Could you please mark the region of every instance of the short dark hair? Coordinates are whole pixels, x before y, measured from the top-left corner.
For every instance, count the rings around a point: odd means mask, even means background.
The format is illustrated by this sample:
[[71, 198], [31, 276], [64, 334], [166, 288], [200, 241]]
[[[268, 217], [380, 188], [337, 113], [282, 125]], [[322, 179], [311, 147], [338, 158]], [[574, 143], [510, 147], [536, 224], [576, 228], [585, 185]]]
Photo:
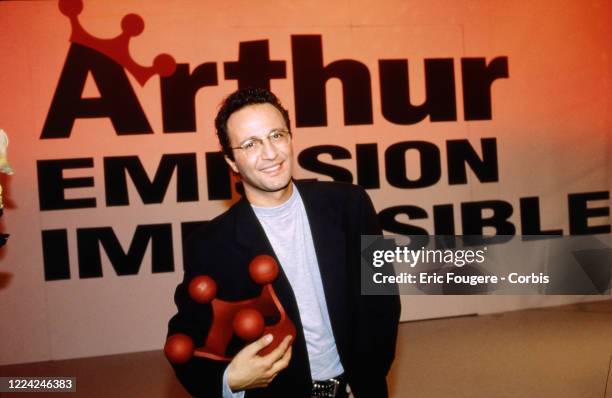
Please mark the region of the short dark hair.
[[247, 106], [257, 104], [263, 104], [267, 103], [273, 105], [282, 115], [287, 127], [290, 128], [290, 123], [288, 111], [282, 105], [277, 97], [272, 92], [267, 89], [261, 88], [250, 88], [239, 89], [225, 98], [217, 114], [215, 121], [216, 132], [221, 146], [224, 153], [229, 159], [234, 160], [234, 158], [227, 130], [227, 121], [233, 113]]

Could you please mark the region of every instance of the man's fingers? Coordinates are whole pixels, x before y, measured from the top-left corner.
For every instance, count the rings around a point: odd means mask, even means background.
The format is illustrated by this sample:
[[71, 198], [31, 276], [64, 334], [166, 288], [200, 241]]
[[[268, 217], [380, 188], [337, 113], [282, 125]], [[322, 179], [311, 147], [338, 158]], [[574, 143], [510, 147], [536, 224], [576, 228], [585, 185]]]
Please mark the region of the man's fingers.
[[273, 340], [272, 335], [268, 334], [244, 347], [234, 358], [230, 363], [228, 370], [228, 384], [233, 390], [237, 390], [267, 386], [276, 376], [280, 371], [288, 366], [291, 356], [291, 336], [286, 336], [280, 344], [272, 352], [265, 356], [259, 356], [257, 353], [262, 349], [269, 345]]
[[288, 348], [280, 359], [274, 363], [270, 371], [274, 378], [278, 372], [279, 372], [287, 367], [290, 361], [292, 354], [292, 348], [290, 345], [289, 348]]
[[290, 344], [292, 336], [287, 335], [283, 340], [280, 345], [268, 354], [262, 358], [266, 360], [271, 366], [281, 358], [287, 350]]
[[272, 334], [267, 334], [252, 343], [251, 343], [243, 348], [243, 352], [251, 356], [256, 355], [260, 350], [264, 348], [272, 342], [273, 338]]

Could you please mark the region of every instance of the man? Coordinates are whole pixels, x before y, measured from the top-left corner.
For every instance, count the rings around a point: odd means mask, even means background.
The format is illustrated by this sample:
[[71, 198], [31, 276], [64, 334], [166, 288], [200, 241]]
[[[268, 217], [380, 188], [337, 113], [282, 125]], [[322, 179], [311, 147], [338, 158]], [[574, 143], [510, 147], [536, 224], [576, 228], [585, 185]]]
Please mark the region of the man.
[[279, 346], [265, 356], [256, 355], [262, 348], [271, 343], [270, 336], [265, 336], [241, 349], [230, 363], [194, 358], [182, 365], [173, 365], [179, 379], [192, 395], [208, 397], [346, 397], [347, 382], [356, 398], [383, 398], [387, 396], [386, 375], [393, 360], [400, 308], [398, 296], [361, 296], [360, 291], [360, 235], [381, 233], [376, 214], [368, 195], [358, 186], [327, 182], [302, 182], [292, 180], [292, 138], [288, 113], [273, 94], [264, 89], [243, 89], [232, 94], [224, 101], [215, 121], [218, 136], [228, 164], [241, 179], [244, 190], [244, 197], [224, 213], [190, 236], [185, 249], [185, 278], [174, 294], [178, 312], [169, 323], [169, 334], [184, 333], [192, 337], [198, 346], [203, 344], [212, 320], [211, 305], [194, 303], [187, 294], [188, 283], [197, 275], [209, 275], [217, 282], [219, 299], [242, 300], [259, 296], [261, 289], [249, 277], [247, 266], [255, 255], [268, 254], [277, 259], [281, 270], [273, 286], [288, 316], [295, 324], [297, 332], [294, 342], [286, 337]]

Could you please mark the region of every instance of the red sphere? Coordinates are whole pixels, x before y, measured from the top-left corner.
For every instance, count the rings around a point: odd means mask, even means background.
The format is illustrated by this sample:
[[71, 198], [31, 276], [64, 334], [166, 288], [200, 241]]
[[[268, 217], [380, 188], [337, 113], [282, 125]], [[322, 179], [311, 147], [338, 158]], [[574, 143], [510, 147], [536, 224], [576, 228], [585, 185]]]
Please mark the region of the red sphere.
[[202, 304], [208, 303], [214, 299], [216, 295], [217, 291], [217, 286], [215, 282], [212, 278], [208, 276], [203, 275], [194, 278], [189, 284], [188, 289], [189, 296], [196, 302]]
[[166, 341], [164, 348], [164, 352], [169, 361], [175, 364], [182, 364], [188, 361], [193, 355], [195, 346], [192, 339], [188, 336], [184, 334], [179, 333], [170, 336]]
[[263, 316], [261, 315], [259, 311], [252, 309], [242, 309], [234, 317], [232, 326], [237, 336], [246, 341], [253, 341], [259, 338], [263, 333], [265, 324]]
[[271, 283], [275, 280], [278, 274], [279, 270], [276, 260], [272, 256], [266, 255], [258, 255], [250, 262], [249, 267], [249, 272], [251, 277], [257, 284], [261, 285]]

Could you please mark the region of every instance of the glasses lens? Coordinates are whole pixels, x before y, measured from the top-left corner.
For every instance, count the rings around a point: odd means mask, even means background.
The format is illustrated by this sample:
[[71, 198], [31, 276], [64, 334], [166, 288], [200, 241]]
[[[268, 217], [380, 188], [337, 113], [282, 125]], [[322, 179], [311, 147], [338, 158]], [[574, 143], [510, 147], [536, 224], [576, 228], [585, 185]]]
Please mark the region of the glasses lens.
[[261, 148], [261, 140], [255, 139], [251, 139], [244, 142], [241, 146], [241, 147], [244, 151], [249, 153], [254, 152]]
[[[290, 132], [285, 130], [278, 130], [271, 133], [266, 137], [272, 145], [284, 145], [288, 144], [291, 136]], [[250, 154], [253, 153], [258, 153], [262, 149], [263, 145], [263, 140], [258, 138], [254, 137], [242, 143], [240, 147], [243, 151]]]
[[279, 130], [274, 132], [269, 135], [269, 138], [271, 142], [279, 143], [283, 144], [288, 142], [290, 135], [291, 134], [287, 131], [283, 130]]

